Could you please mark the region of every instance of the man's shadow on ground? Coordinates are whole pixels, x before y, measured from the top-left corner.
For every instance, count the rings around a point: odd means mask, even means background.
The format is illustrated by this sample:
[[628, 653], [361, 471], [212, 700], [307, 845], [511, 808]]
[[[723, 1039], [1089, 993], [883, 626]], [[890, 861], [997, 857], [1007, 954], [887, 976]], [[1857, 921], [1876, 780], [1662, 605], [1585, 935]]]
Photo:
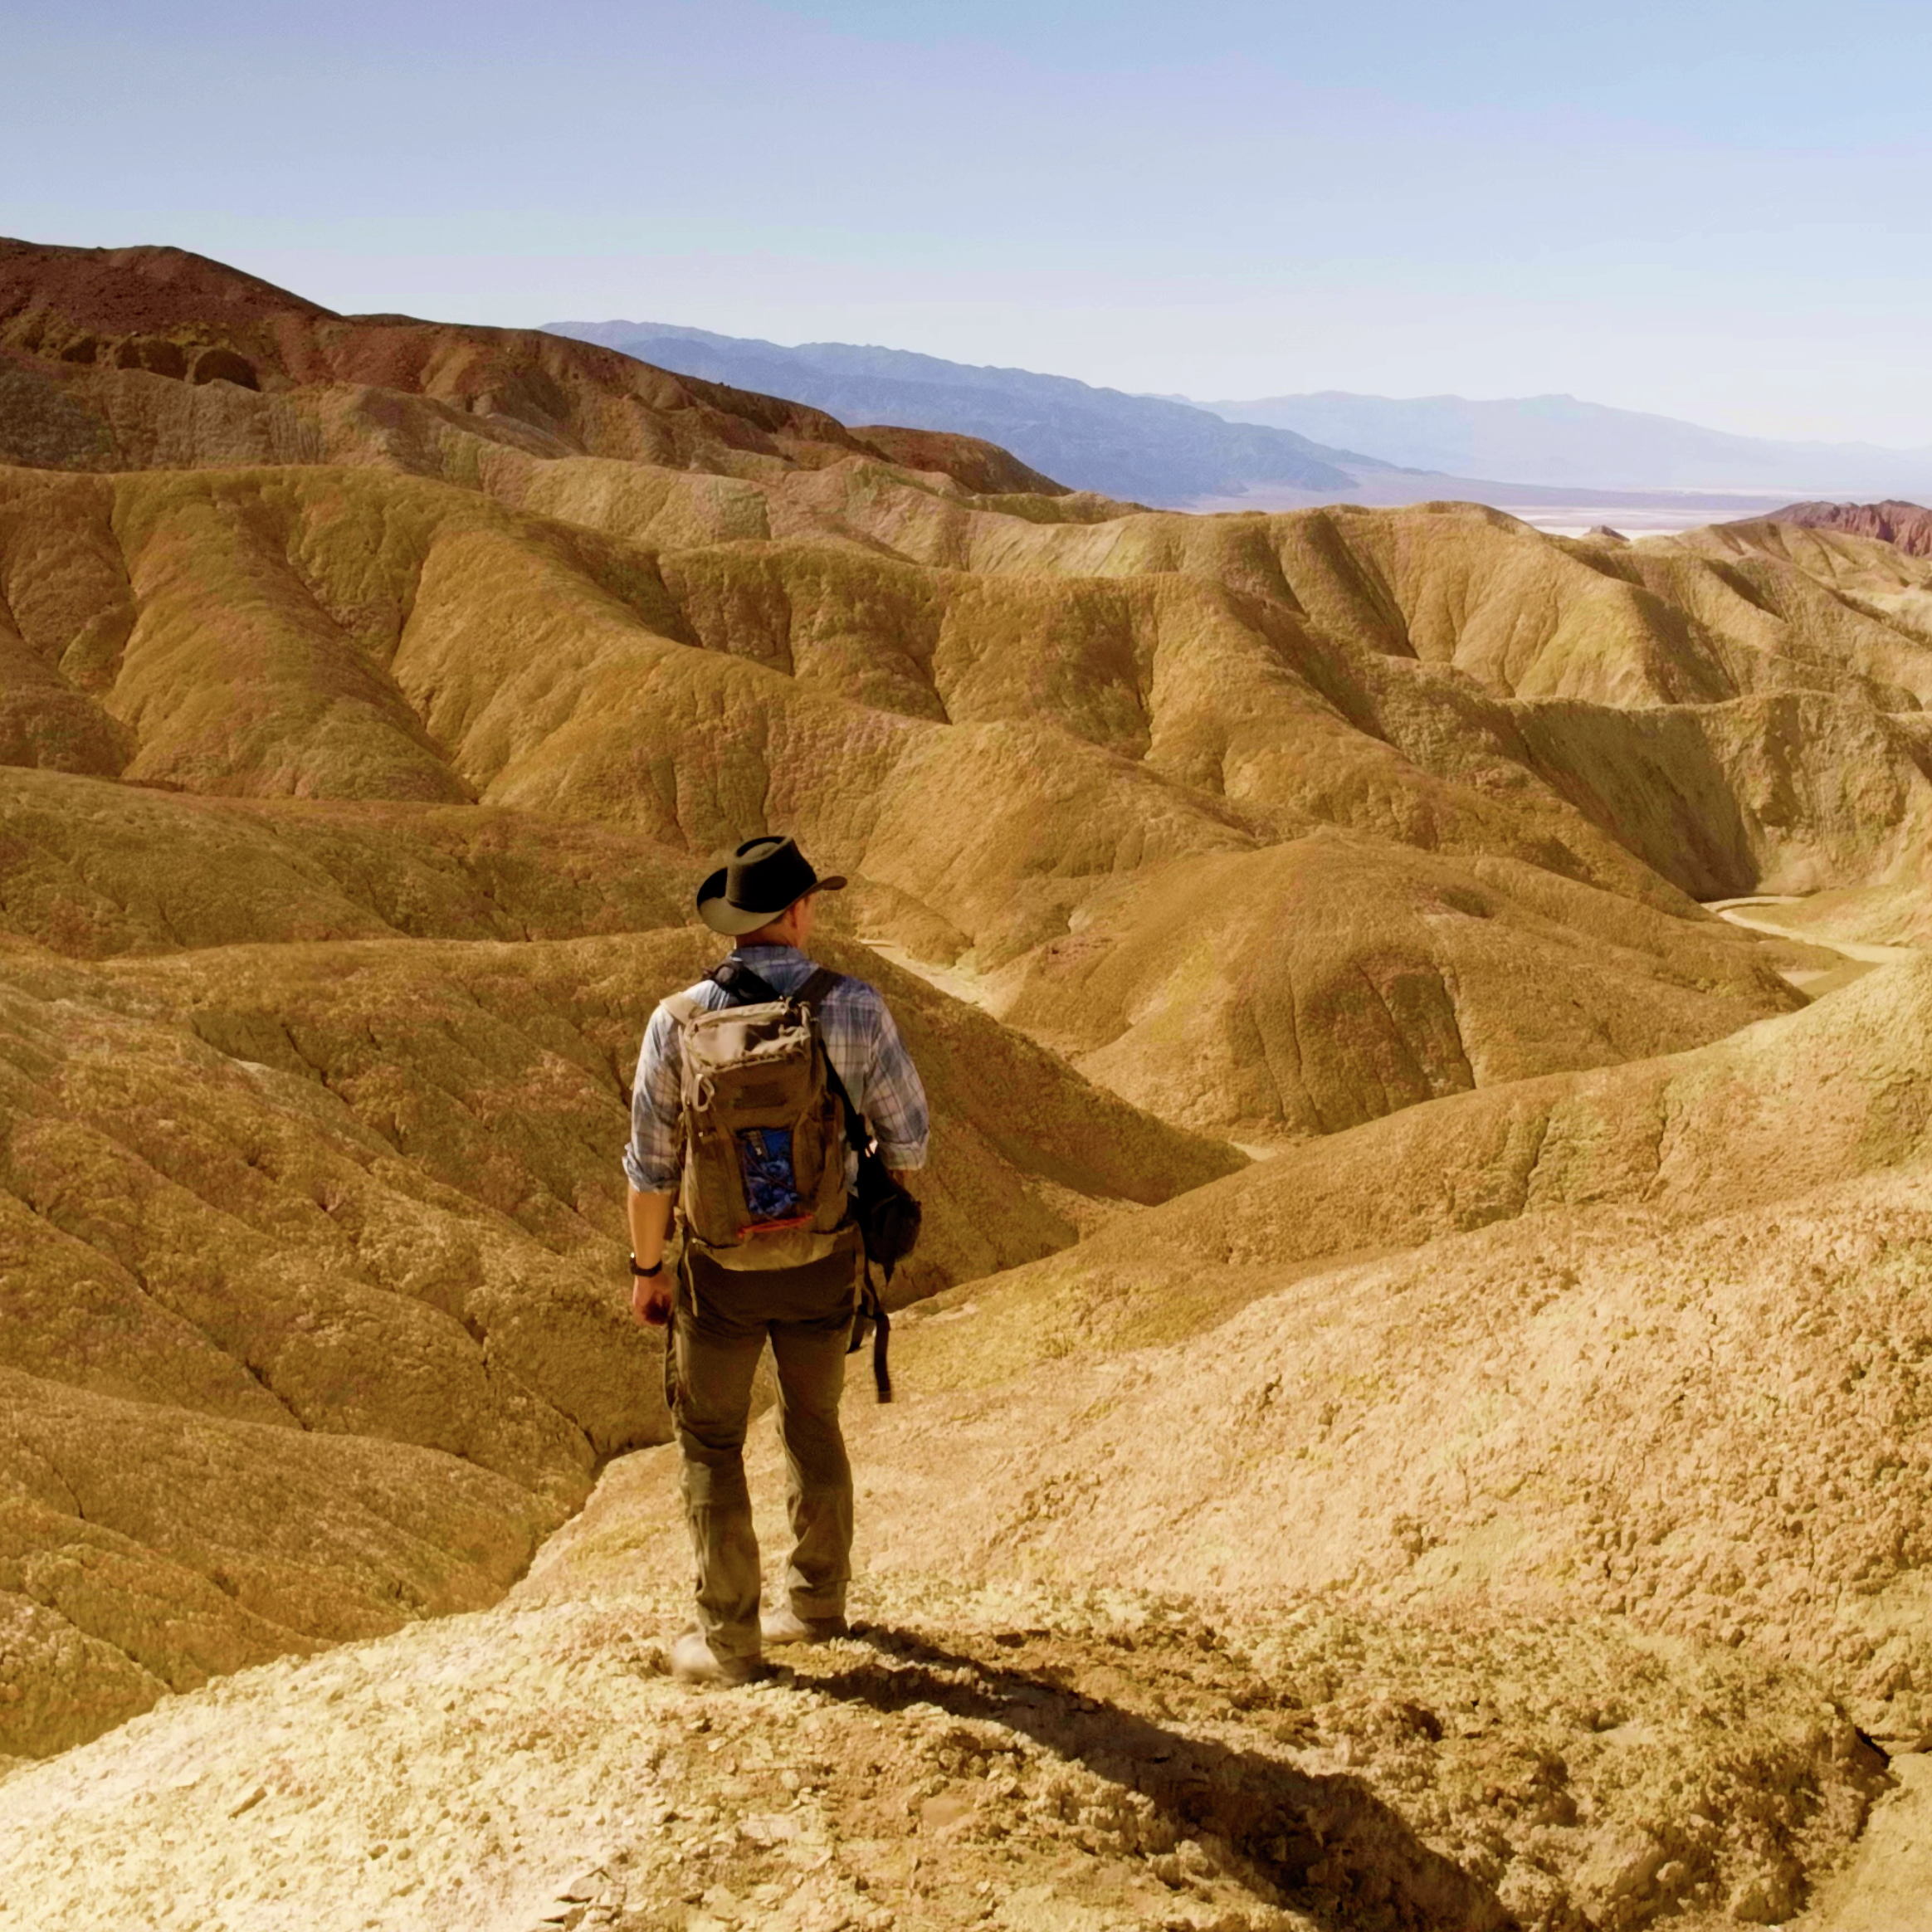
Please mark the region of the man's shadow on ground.
[[820, 1694], [890, 1713], [925, 1702], [960, 1718], [993, 1721], [1028, 1737], [1062, 1759], [1150, 1801], [1178, 1839], [1222, 1839], [1236, 1854], [1227, 1874], [1267, 1903], [1291, 1906], [1337, 1932], [1426, 1928], [1449, 1932], [1500, 1932], [1513, 1922], [1492, 1890], [1420, 1841], [1401, 1816], [1353, 1775], [1310, 1773], [1261, 1754], [1180, 1734], [1130, 1711], [1032, 1674], [944, 1649], [901, 1628], [871, 1624], [853, 1633], [892, 1660], [885, 1670], [865, 1663], [799, 1673]]

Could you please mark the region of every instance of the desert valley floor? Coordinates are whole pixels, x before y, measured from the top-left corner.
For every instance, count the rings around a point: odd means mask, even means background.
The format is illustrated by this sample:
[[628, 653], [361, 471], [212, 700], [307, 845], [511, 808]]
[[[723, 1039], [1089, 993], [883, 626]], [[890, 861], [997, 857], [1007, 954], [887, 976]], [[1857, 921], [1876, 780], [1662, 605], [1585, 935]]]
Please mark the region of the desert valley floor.
[[[1643, 540], [1556, 537], [1469, 504], [1184, 516], [1072, 493], [971, 438], [857, 426], [543, 334], [340, 315], [192, 255], [0, 247], [0, 1929], [872, 1932], [1806, 1927], [1910, 1932], [1932, 1906], [1932, 559], [1863, 531], [1764, 520]], [[690, 1692], [664, 1671], [689, 1582], [657, 1344], [627, 1318], [620, 1150], [637, 1037], [653, 1003], [720, 956], [690, 899], [720, 848], [773, 827], [851, 879], [821, 951], [886, 992], [934, 1098], [925, 1240], [894, 1284], [895, 1403], [847, 1393], [861, 1526], [855, 1632], [734, 1692]], [[767, 1556], [782, 1550], [783, 1476], [768, 1417], [754, 1434]]]

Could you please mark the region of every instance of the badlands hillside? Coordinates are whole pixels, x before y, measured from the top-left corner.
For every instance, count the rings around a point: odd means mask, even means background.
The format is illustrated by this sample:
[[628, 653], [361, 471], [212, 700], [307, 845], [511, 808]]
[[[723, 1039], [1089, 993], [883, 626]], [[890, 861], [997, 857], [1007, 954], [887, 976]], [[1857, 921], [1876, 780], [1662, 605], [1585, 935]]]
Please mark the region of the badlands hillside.
[[[401, 316], [347, 317], [221, 264], [170, 247], [86, 251], [0, 239], [0, 459], [37, 466], [98, 471], [259, 463], [362, 462], [471, 481], [510, 455], [585, 454], [731, 474], [734, 461], [778, 453], [805, 467], [874, 450], [821, 411], [678, 377], [599, 349], [535, 333], [424, 324]], [[1058, 490], [1002, 451], [967, 437], [918, 436], [922, 459], [983, 489]]]
[[[1557, 539], [1468, 505], [1191, 519], [1070, 492], [970, 438], [867, 427], [540, 334], [336, 315], [197, 256], [0, 246], [0, 1926], [1007, 1928], [1593, 1926], [1905, 1923], [1919, 1748], [1932, 1738], [1929, 1267], [1932, 564], [1868, 535], [1765, 521], [1641, 544]], [[661, 1673], [686, 1578], [656, 1342], [627, 1320], [617, 1153], [637, 1037], [653, 1002], [719, 955], [690, 898], [719, 847], [773, 826], [851, 878], [824, 950], [886, 989], [935, 1100], [926, 1242], [899, 1281], [898, 1403], [848, 1403], [861, 1492], [861, 1632], [746, 1693], [694, 1697]], [[783, 1478], [761, 1432], [759, 1480], [775, 1540]]]

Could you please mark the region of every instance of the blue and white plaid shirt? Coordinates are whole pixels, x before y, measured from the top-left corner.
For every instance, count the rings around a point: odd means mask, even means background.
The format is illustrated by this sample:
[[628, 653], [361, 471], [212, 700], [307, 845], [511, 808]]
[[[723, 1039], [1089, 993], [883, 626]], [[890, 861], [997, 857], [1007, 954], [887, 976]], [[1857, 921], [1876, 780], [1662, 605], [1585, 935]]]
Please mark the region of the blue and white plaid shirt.
[[[929, 1119], [924, 1088], [883, 998], [869, 983], [846, 977], [826, 995], [818, 1011], [827, 1055], [874, 1136], [886, 1166], [900, 1170], [920, 1168], [926, 1159]], [[622, 1160], [631, 1185], [641, 1193], [663, 1193], [676, 1191], [681, 1163], [680, 1032], [670, 1014], [660, 1005], [646, 1029], [633, 1087], [631, 1137]], [[788, 946], [761, 945], [737, 948], [736, 956], [780, 993], [802, 987], [817, 968], [801, 951]], [[688, 989], [701, 1007], [713, 1011], [734, 1003], [725, 989], [706, 979]]]

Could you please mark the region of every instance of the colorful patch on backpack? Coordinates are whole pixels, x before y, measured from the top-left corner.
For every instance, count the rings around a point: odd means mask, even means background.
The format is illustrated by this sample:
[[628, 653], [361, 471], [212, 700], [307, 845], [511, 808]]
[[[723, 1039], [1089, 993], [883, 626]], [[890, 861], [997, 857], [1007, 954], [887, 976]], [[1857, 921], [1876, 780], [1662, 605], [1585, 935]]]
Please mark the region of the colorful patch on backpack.
[[752, 1225], [780, 1222], [797, 1222], [802, 1212], [809, 1219], [811, 1209], [800, 1193], [793, 1158], [793, 1135], [791, 1129], [760, 1128], [739, 1130], [737, 1135], [744, 1193]]

